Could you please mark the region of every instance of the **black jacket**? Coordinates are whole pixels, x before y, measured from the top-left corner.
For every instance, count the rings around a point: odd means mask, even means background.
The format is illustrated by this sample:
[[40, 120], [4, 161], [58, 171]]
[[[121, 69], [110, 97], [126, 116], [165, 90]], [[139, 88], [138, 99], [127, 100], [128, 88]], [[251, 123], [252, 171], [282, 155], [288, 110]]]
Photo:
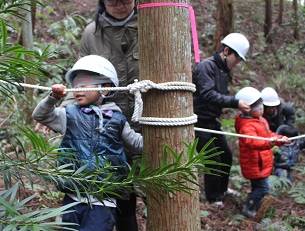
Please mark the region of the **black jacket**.
[[223, 108], [238, 108], [238, 100], [233, 96], [229, 96], [228, 88], [229, 80], [230, 80], [229, 71], [225, 63], [221, 60], [220, 55], [216, 53], [213, 57], [208, 58], [199, 63], [195, 68], [193, 75], [193, 82], [196, 86], [196, 91], [194, 94], [194, 111], [198, 118], [198, 124], [204, 123], [207, 121], [216, 121], [216, 119], [220, 117]]
[[277, 114], [273, 116], [271, 116], [264, 114], [263, 117], [268, 121], [271, 131], [276, 132], [276, 131], [279, 126], [284, 124], [294, 126], [295, 120], [295, 110], [292, 103], [288, 102], [283, 102], [281, 99], [281, 103], [277, 108]]

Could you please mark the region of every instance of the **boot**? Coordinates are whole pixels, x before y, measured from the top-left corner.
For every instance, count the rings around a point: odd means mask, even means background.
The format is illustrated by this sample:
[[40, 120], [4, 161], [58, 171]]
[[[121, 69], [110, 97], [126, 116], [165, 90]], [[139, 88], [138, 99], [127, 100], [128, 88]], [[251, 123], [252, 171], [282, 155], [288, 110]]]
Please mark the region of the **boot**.
[[253, 200], [249, 200], [243, 207], [242, 212], [243, 215], [249, 218], [254, 218], [256, 215], [255, 205]]
[[256, 222], [260, 222], [265, 215], [267, 211], [272, 205], [276, 200], [273, 196], [269, 195], [267, 196], [265, 196], [262, 200], [260, 204], [260, 206], [256, 214], [255, 219]]

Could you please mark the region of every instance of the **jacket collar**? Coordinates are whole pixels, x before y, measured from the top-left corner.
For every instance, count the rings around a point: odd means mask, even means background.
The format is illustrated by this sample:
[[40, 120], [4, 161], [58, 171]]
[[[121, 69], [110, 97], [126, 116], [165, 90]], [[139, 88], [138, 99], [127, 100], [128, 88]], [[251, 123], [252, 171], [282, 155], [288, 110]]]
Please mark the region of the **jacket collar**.
[[91, 105], [85, 106], [81, 106], [80, 109], [83, 113], [88, 114], [95, 113], [98, 114], [96, 115], [101, 114], [97, 112], [100, 111], [102, 115], [104, 115], [111, 118], [115, 110], [121, 112], [121, 110], [116, 104], [112, 102], [110, 102], [97, 106]]
[[213, 54], [213, 57], [216, 62], [217, 66], [221, 69], [227, 73], [230, 73], [230, 71], [227, 66], [225, 62], [222, 60], [220, 54], [219, 56], [219, 52], [218, 54], [217, 52]]
[[[95, 111], [97, 110], [91, 106], [87, 107], [81, 107], [80, 109], [83, 113], [88, 114], [94, 113], [99, 114]], [[101, 111], [102, 115], [106, 116], [110, 118], [112, 117], [113, 113], [113, 111], [111, 110], [103, 109], [105, 110], [98, 109]]]
[[99, 25], [101, 28], [112, 27], [125, 27], [137, 29], [137, 12], [136, 14], [133, 10], [133, 13], [124, 20], [123, 23], [120, 21], [116, 21], [118, 22], [117, 25], [112, 25], [111, 21], [116, 22], [115, 20], [109, 17], [107, 17], [106, 13], [105, 15], [105, 11], [101, 16], [100, 14], [99, 21]]

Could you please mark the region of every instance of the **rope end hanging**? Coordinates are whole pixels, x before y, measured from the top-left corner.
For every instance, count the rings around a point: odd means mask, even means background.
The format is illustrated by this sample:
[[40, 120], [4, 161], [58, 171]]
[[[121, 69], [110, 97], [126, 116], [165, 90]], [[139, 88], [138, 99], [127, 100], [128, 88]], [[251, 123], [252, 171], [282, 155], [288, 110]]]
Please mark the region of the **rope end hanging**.
[[143, 101], [141, 95], [141, 88], [143, 87], [141, 83], [139, 83], [138, 79], [135, 79], [133, 85], [132, 83], [129, 87], [129, 92], [133, 94], [134, 94], [135, 99], [134, 110], [131, 120], [134, 122], [139, 122], [139, 118], [143, 117], [142, 116], [143, 110]]
[[141, 93], [138, 89], [138, 91], [134, 92], [135, 99], [134, 112], [132, 116], [132, 119], [130, 119], [134, 122], [139, 122], [139, 120], [142, 116], [143, 110], [143, 101], [141, 95]]

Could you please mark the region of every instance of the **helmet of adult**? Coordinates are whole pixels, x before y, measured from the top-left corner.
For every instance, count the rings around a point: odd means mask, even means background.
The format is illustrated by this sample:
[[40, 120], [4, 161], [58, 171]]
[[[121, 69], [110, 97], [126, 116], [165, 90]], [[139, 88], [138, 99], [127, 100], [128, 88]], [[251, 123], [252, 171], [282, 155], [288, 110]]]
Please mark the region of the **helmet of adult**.
[[89, 55], [81, 58], [75, 63], [71, 69], [67, 72], [65, 76], [66, 80], [68, 83], [72, 83], [73, 79], [76, 75], [77, 71], [89, 71], [101, 76], [101, 83], [106, 83], [107, 81], [111, 83], [116, 87], [120, 86], [119, 85], [118, 76], [117, 78], [117, 73], [112, 63], [105, 58], [98, 55]]
[[266, 106], [276, 106], [280, 105], [280, 99], [277, 93], [274, 89], [270, 87], [267, 87], [263, 89], [261, 93], [262, 93], [263, 104]]
[[246, 59], [245, 57], [249, 49], [250, 45], [248, 40], [243, 34], [239, 33], [230, 33], [220, 42], [233, 50], [245, 61], [246, 61]]
[[257, 101], [261, 98], [261, 92], [256, 89], [252, 87], [245, 87], [241, 89], [240, 89], [235, 96], [236, 99], [244, 101], [246, 104], [251, 105]]

